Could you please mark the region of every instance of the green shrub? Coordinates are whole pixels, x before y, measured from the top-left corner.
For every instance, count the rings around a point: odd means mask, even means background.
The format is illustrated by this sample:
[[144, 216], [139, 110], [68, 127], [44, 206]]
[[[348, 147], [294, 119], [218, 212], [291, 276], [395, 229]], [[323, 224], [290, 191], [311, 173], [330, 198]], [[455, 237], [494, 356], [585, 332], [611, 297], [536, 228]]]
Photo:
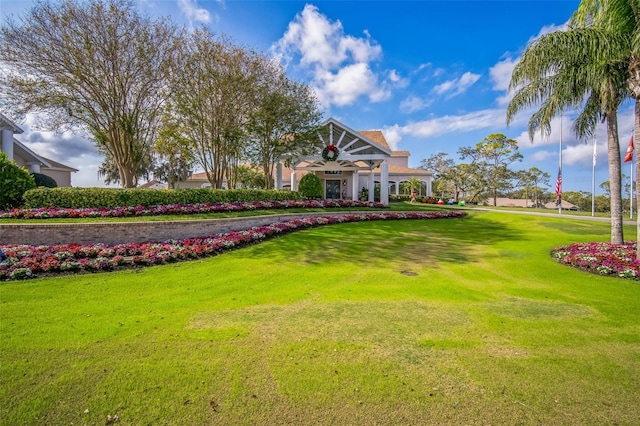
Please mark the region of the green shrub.
[[138, 188], [133, 189], [111, 188], [37, 188], [26, 192], [24, 196], [26, 208], [58, 207], [63, 208], [108, 208], [130, 206], [146, 206], [176, 204], [271, 201], [297, 200], [302, 199], [301, 194], [293, 191], [271, 190], [248, 190], [240, 189], [236, 190], [196, 189], [175, 189], [157, 190]]
[[41, 187], [54, 188], [58, 186], [56, 181], [52, 178], [51, 177], [41, 173], [32, 173], [33, 178], [34, 176], [35, 182], [37, 187]]
[[304, 196], [308, 198], [317, 198], [322, 197], [323, 193], [321, 180], [316, 175], [312, 173], [308, 173], [301, 178], [298, 187], [298, 191]]
[[390, 194], [389, 197], [389, 201], [392, 202], [399, 202], [410, 201], [411, 199], [411, 195], [409, 194], [401, 194], [397, 195], [393, 194]]
[[6, 209], [21, 206], [23, 203], [23, 195], [29, 190], [36, 187], [35, 180], [26, 169], [19, 167], [13, 160], [9, 160], [5, 152], [0, 152], [0, 209]]

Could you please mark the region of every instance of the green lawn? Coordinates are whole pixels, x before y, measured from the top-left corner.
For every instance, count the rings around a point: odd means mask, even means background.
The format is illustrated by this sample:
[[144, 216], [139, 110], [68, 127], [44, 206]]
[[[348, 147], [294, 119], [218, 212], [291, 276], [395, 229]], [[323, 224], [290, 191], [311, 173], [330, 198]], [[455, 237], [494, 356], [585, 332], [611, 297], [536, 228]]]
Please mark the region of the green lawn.
[[[105, 424], [108, 415], [117, 417], [122, 425], [281, 424], [443, 425], [640, 424], [640, 285], [636, 282], [587, 274], [555, 263], [548, 255], [555, 246], [580, 241], [608, 241], [610, 228], [608, 223], [473, 211], [467, 219], [349, 223], [302, 231], [209, 259], [114, 273], [0, 283], [0, 424]], [[635, 225], [625, 227], [627, 239], [635, 239]]]

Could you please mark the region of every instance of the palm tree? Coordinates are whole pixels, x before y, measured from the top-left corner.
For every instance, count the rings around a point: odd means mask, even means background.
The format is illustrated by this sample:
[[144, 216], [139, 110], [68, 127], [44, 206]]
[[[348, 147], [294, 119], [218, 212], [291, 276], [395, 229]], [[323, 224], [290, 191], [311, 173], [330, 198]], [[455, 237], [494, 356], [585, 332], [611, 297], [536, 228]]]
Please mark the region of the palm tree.
[[[575, 24], [584, 26], [590, 24], [603, 28], [609, 32], [612, 39], [617, 39], [620, 49], [615, 53], [620, 56], [620, 61], [628, 64], [627, 88], [630, 97], [635, 100], [634, 129], [634, 136], [636, 144], [640, 143], [640, 0], [582, 0], [577, 11], [572, 15], [572, 20]], [[640, 259], [640, 216], [637, 220], [638, 241], [637, 250], [637, 255]], [[640, 156], [636, 155], [636, 171], [640, 166]], [[636, 188], [640, 187], [640, 176], [636, 175]], [[640, 208], [640, 198], [637, 198], [637, 208]], [[614, 52], [608, 52], [608, 56]]]
[[517, 92], [507, 108], [507, 124], [512, 121], [516, 113], [527, 107], [540, 105], [539, 109], [530, 118], [528, 128], [531, 139], [537, 131], [549, 135], [551, 130], [551, 120], [563, 111], [572, 108], [581, 108], [572, 128], [578, 137], [586, 138], [592, 135], [599, 120], [607, 121], [609, 176], [611, 191], [611, 240], [615, 245], [624, 243], [623, 231], [621, 185], [621, 165], [618, 135], [617, 110], [622, 101], [627, 97], [628, 62], [621, 53], [625, 48], [624, 38], [602, 27], [593, 25], [573, 27], [566, 31], [558, 31], [541, 37], [528, 47], [513, 72], [510, 87]]

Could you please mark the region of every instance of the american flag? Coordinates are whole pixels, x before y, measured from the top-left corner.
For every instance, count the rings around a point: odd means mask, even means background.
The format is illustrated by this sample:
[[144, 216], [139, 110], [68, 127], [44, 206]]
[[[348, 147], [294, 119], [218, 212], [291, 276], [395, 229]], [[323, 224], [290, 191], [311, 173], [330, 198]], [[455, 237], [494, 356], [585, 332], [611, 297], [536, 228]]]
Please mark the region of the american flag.
[[561, 198], [562, 190], [562, 173], [561, 168], [559, 168], [558, 175], [555, 188], [555, 194], [558, 200], [558, 202]]

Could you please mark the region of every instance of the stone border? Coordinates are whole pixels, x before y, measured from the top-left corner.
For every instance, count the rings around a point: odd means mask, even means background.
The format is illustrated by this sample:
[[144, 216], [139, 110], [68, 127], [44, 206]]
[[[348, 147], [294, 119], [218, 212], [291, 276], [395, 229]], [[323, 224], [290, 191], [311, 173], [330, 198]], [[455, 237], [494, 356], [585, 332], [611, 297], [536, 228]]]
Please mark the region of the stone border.
[[154, 241], [176, 240], [206, 236], [221, 233], [244, 230], [273, 223], [319, 216], [335, 216], [362, 213], [378, 213], [379, 211], [353, 211], [345, 212], [292, 213], [231, 218], [166, 221], [108, 222], [82, 223], [68, 223], [0, 224], [0, 244], [7, 245], [28, 245], [85, 244], [92, 244], [101, 243], [110, 245], [114, 244], [135, 243]]

